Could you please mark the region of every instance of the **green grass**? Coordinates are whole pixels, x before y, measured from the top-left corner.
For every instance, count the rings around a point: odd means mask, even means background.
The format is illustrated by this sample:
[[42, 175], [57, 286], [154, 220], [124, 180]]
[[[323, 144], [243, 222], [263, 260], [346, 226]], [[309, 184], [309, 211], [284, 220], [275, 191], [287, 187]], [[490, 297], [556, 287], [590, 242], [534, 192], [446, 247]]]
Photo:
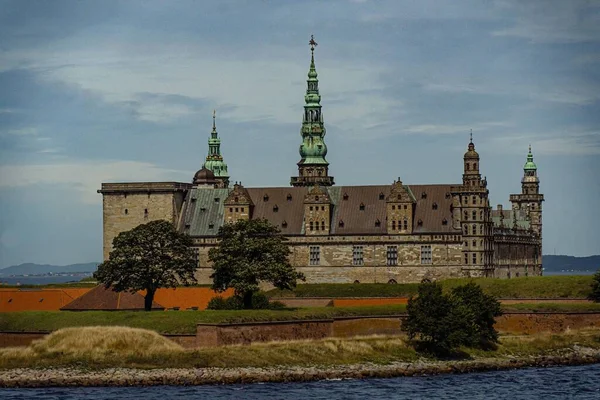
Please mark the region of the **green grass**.
[[541, 302], [539, 303], [529, 303], [507, 304], [502, 305], [503, 311], [508, 312], [514, 311], [525, 312], [529, 311], [530, 312], [600, 312], [600, 303], [563, 303]]
[[[591, 291], [592, 276], [549, 276], [547, 277], [525, 277], [509, 279], [480, 278], [476, 279], [452, 279], [441, 281], [444, 290], [448, 291], [454, 287], [473, 281], [482, 287], [485, 292], [501, 298], [585, 298]], [[273, 298], [280, 297], [328, 297], [332, 298], [347, 297], [402, 297], [416, 295], [418, 283], [404, 284], [388, 284], [384, 283], [378, 284], [362, 283], [360, 284], [301, 284], [293, 291], [270, 290], [267, 294]]]
[[155, 311], [151, 312], [135, 311], [84, 311], [78, 312], [56, 311], [35, 311], [0, 313], [0, 330], [7, 331], [53, 331], [67, 327], [100, 326], [123, 326], [148, 329], [167, 334], [195, 334], [197, 323], [235, 323], [265, 321], [278, 321], [312, 319], [329, 319], [335, 317], [375, 315], [396, 315], [404, 313], [406, 309], [404, 305], [394, 305], [392, 306], [360, 307], [334, 308], [328, 307], [275, 310], [197, 311]]

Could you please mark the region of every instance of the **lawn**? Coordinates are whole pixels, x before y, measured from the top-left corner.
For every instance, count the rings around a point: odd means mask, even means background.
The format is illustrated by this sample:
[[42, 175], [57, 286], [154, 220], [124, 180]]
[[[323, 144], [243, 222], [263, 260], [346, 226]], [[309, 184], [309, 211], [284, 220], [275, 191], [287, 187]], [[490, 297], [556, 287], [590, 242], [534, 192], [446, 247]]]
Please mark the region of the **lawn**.
[[28, 331], [32, 332], [41, 331], [52, 331], [67, 327], [98, 326], [123, 326], [148, 329], [167, 334], [196, 334], [196, 323], [237, 323], [263, 321], [277, 321], [315, 319], [330, 319], [334, 317], [380, 315], [398, 315], [405, 312], [407, 306], [401, 305], [392, 306], [358, 307], [337, 308], [323, 307], [278, 310], [194, 311], [155, 311], [151, 312], [137, 311], [82, 311], [78, 312], [62, 311], [31, 311], [4, 313], [0, 313], [0, 331]]
[[[452, 279], [440, 281], [444, 289], [448, 291], [455, 287], [472, 281], [480, 285], [485, 292], [500, 298], [542, 299], [547, 298], [585, 298], [590, 292], [590, 286], [592, 282], [592, 276], [548, 276], [546, 277], [524, 277], [509, 279], [481, 278], [473, 279]], [[382, 284], [362, 283], [358, 284], [301, 284], [293, 291], [272, 290], [267, 293], [272, 297], [328, 297], [332, 298], [347, 297], [405, 297], [417, 294], [418, 283], [402, 284]]]

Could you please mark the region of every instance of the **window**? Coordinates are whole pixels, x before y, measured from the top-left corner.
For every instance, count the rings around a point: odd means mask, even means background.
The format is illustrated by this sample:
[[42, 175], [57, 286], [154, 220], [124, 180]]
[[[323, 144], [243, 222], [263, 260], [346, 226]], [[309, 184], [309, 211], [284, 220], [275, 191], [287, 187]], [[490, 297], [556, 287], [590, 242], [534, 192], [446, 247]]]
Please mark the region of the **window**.
[[309, 224], [309, 230], [312, 231], [314, 230], [314, 225], [313, 221], [310, 221]]
[[407, 205], [404, 205], [403, 209], [404, 207], [404, 210], [407, 210]]
[[392, 210], [395, 210], [395, 205], [392, 205]]
[[273, 212], [278, 212], [278, 205], [275, 205], [273, 208]]
[[233, 212], [233, 208], [231, 206], [229, 209], [229, 212]]
[[244, 211], [244, 207], [241, 207], [240, 211], [243, 213]]
[[235, 209], [235, 212], [239, 212], [239, 208], [237, 206]]
[[437, 210], [438, 206], [436, 202], [435, 201], [432, 205], [432, 210]]
[[476, 226], [474, 223], [472, 226], [472, 235], [476, 235], [477, 234], [476, 230]]
[[287, 222], [285, 219], [282, 223], [282, 227], [285, 228], [287, 227]]
[[396, 230], [396, 222], [394, 219], [392, 222], [392, 230]]
[[466, 211], [464, 211], [464, 220], [468, 220], [468, 212]]
[[325, 221], [323, 221], [325, 220], [321, 221], [321, 230], [325, 231], [326, 230], [325, 227]]
[[477, 264], [477, 253], [473, 253], [472, 256], [472, 262], [473, 264]]
[[398, 257], [398, 255], [397, 246], [387, 246], [387, 265], [389, 266], [393, 266], [397, 265]]
[[474, 196], [472, 196], [472, 201], [473, 205], [476, 205], [477, 203], [477, 198], [474, 194]]
[[442, 221], [442, 225], [447, 225], [448, 222], [446, 218], [445, 217]]
[[376, 227], [380, 227], [381, 223], [379, 219], [376, 219], [375, 224]]
[[465, 265], [468, 265], [468, 255], [469, 254], [465, 253]]
[[269, 197], [266, 193], [263, 197], [263, 201], [266, 202], [269, 200]]
[[310, 246], [309, 249], [309, 264], [312, 265], [320, 265], [320, 247], [318, 246]]
[[126, 216], [128, 213], [128, 209], [125, 209], [124, 212]]
[[385, 199], [385, 195], [382, 193], [380, 193], [379, 196], [379, 200], [383, 200]]
[[319, 231], [319, 225], [318, 220], [315, 224], [316, 231]]
[[404, 219], [403, 224], [403, 228], [404, 230], [408, 230], [408, 226], [407, 221], [408, 220]]
[[214, 224], [212, 223], [210, 223], [208, 227], [210, 228], [208, 229], [213, 229], [214, 228]]
[[474, 163], [473, 165], [473, 169], [476, 170], [477, 168], [477, 163]]
[[344, 226], [344, 221], [342, 220], [340, 220], [338, 226], [339, 224], [339, 227], [343, 228]]
[[478, 212], [474, 211], [472, 213], [472, 218], [473, 220], [477, 220], [477, 213]]
[[292, 196], [293, 195], [289, 194], [287, 196], [287, 201], [292, 201]]
[[431, 245], [425, 245], [421, 246], [421, 264], [432, 264], [432, 252]]
[[349, 197], [347, 193], [344, 193], [343, 198], [343, 200], [348, 200]]
[[325, 206], [321, 206], [321, 211], [324, 211], [325, 210]]
[[472, 244], [473, 242], [472, 246], [473, 244], [473, 247], [476, 247], [477, 246], [476, 241], [477, 240], [473, 240]]
[[364, 264], [363, 253], [363, 246], [353, 246], [353, 265], [357, 266], [361, 266]]
[[365, 207], [364, 203], [362, 203], [359, 205], [359, 209], [360, 211], [364, 211], [365, 209]]
[[219, 203], [220, 202], [220, 198], [214, 198], [214, 202]]
[[468, 162], [466, 165], [466, 169], [467, 171], [470, 170], [470, 165]]
[[483, 234], [483, 229], [484, 231], [483, 227], [484, 229], [483, 225], [480, 225], [480, 234]]

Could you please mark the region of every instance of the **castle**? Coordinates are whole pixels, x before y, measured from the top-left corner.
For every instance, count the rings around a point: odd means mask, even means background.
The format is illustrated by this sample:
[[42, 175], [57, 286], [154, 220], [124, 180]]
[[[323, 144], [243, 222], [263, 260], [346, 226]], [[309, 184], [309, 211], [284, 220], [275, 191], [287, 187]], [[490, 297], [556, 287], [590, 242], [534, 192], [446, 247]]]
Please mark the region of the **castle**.
[[291, 178], [290, 187], [247, 188], [236, 182], [231, 188], [229, 173], [221, 153], [214, 112], [207, 159], [190, 183], [167, 182], [103, 183], [100, 191], [103, 196], [103, 257], [107, 260], [115, 235], [155, 219], [167, 220], [193, 238], [198, 262], [197, 276], [199, 283], [211, 283], [208, 250], [217, 244], [217, 234], [221, 225], [243, 219], [265, 218], [278, 227], [289, 240], [291, 264], [306, 275], [307, 283], [350, 283], [371, 282], [386, 283], [417, 282], [424, 278], [477, 277], [505, 278], [542, 275], [542, 195], [539, 190], [539, 179], [530, 146], [521, 183], [521, 194], [510, 194], [511, 210], [493, 209], [489, 205], [487, 182], [480, 174], [480, 158], [471, 139], [463, 159], [462, 184], [406, 185], [399, 178], [388, 185], [335, 186], [326, 161], [325, 129], [314, 57], [316, 42], [310, 39], [311, 57], [301, 130], [302, 140], [297, 176]]

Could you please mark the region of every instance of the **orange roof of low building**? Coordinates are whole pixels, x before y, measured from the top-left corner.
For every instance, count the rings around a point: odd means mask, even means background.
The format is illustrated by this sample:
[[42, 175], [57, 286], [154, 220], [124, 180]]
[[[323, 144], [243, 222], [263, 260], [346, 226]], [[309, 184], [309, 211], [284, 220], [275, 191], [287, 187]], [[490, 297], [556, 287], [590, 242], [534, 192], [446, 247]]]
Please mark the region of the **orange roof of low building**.
[[0, 312], [35, 311], [56, 311], [91, 290], [91, 288], [40, 289], [14, 289], [2, 288], [0, 291]]
[[[116, 292], [109, 288], [105, 288], [102, 284], [90, 290], [90, 291], [61, 308], [61, 310], [70, 311], [99, 310], [113, 311], [114, 310], [144, 310], [144, 298], [140, 293], [120, 292]], [[151, 308], [161, 310], [165, 308], [154, 301]]]
[[[205, 310], [211, 298], [218, 296], [225, 297], [229, 297], [233, 295], [233, 290], [229, 289], [222, 293], [218, 293], [207, 287], [178, 287], [176, 288], [162, 288], [157, 290], [155, 294], [154, 300], [161, 305], [168, 309], [176, 308], [177, 307], [181, 310], [194, 309]], [[138, 292], [143, 296], [145, 295], [145, 291]]]

